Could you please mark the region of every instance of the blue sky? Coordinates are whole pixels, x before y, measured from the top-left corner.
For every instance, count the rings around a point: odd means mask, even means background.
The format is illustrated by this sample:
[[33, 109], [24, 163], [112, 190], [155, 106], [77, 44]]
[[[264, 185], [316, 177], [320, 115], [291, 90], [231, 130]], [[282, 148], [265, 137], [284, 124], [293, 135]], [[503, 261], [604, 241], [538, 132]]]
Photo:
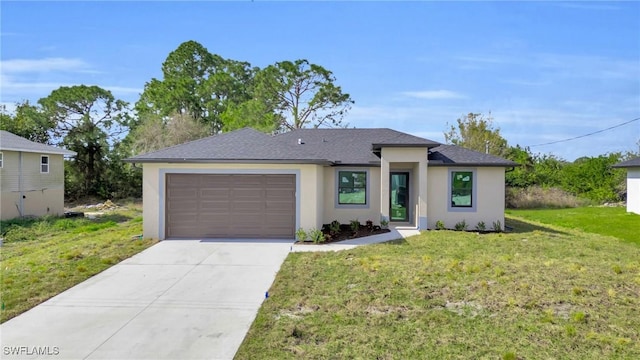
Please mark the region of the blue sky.
[[[356, 104], [344, 120], [354, 127], [388, 127], [444, 142], [443, 132], [461, 116], [470, 112], [492, 113], [495, 123], [511, 145], [531, 146], [593, 132], [640, 117], [640, 2], [248, 2], [1, 2], [1, 102], [9, 107], [20, 100], [36, 101], [60, 86], [82, 84], [97, 85], [111, 90], [116, 97], [134, 103], [148, 80], [161, 77], [160, 67], [168, 54], [184, 41], [195, 40], [204, 45], [210, 52], [263, 67], [277, 61], [306, 59], [333, 71], [339, 85], [354, 98]], [[553, 145], [532, 147], [533, 152], [550, 153], [569, 160], [616, 151], [638, 150], [640, 120], [597, 135]]]

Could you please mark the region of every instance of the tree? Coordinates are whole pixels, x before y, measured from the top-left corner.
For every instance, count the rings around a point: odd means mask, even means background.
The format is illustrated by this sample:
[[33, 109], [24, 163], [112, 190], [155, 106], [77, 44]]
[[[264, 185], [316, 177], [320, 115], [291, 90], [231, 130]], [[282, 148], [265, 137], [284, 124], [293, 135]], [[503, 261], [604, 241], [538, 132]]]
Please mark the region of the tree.
[[53, 133], [59, 144], [77, 153], [71, 162], [69, 178], [74, 178], [83, 182], [77, 187], [79, 191], [79, 196], [90, 195], [104, 196], [105, 171], [108, 165], [108, 157], [110, 146], [118, 142], [122, 134], [128, 130], [130, 120], [126, 102], [115, 99], [111, 92], [96, 86], [82, 86], [62, 87], [52, 92], [49, 96], [38, 101], [47, 117], [56, 124]]
[[198, 121], [188, 114], [181, 114], [175, 113], [170, 116], [166, 120], [158, 116], [147, 116], [138, 127], [131, 132], [127, 140], [130, 141], [133, 154], [150, 152], [167, 147], [202, 138], [209, 135], [209, 130], [206, 125]]
[[23, 102], [16, 104], [16, 109], [13, 115], [8, 113], [5, 106], [0, 107], [0, 129], [28, 139], [35, 142], [46, 144], [50, 144], [50, 132], [55, 125], [42, 111], [39, 107], [30, 104], [28, 100]]
[[140, 116], [152, 114], [167, 117], [175, 113], [188, 115], [210, 127], [210, 133], [218, 133], [222, 128], [221, 115], [230, 104], [238, 104], [250, 99], [249, 93], [254, 71], [248, 63], [225, 59], [218, 55], [212, 54], [202, 45], [194, 41], [188, 41], [179, 45], [177, 49], [171, 52], [162, 65], [163, 80], [153, 79], [147, 83], [135, 108]]
[[265, 103], [267, 109], [273, 104], [277, 122], [276, 129], [284, 131], [312, 126], [317, 128], [323, 126], [342, 126], [342, 119], [354, 102], [349, 94], [343, 93], [340, 87], [335, 85], [336, 79], [332, 72], [316, 64], [311, 64], [306, 60], [279, 62], [264, 69], [256, 75], [254, 97]]
[[486, 152], [493, 155], [504, 157], [507, 151], [507, 141], [501, 136], [499, 128], [494, 128], [493, 123], [493, 119], [490, 113], [487, 117], [480, 113], [470, 113], [457, 120], [457, 127], [452, 125], [448, 132], [444, 133], [446, 143], [461, 146], [466, 148], [484, 153]]

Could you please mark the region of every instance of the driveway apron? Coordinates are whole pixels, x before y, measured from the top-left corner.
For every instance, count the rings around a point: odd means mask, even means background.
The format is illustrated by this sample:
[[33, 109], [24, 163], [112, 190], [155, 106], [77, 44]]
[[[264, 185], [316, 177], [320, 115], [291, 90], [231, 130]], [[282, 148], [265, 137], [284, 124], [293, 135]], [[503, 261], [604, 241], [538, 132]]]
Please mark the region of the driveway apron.
[[265, 240], [243, 241], [234, 240], [224, 241], [177, 240], [162, 242], [114, 266], [0, 326], [3, 359], [25, 358], [60, 359], [231, 359], [237, 351], [281, 265], [291, 248], [292, 240], [274, 241]]

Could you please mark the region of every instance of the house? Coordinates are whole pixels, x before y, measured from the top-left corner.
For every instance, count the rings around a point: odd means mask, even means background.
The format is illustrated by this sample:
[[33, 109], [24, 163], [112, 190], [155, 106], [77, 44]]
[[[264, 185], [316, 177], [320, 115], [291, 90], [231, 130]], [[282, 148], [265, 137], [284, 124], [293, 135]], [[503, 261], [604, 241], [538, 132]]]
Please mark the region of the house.
[[74, 156], [74, 152], [35, 142], [29, 140], [6, 131], [0, 131], [0, 188], [1, 196], [0, 219], [4, 220], [24, 216], [60, 215], [64, 213], [64, 156]]
[[627, 212], [630, 212], [640, 214], [640, 157], [616, 164], [612, 167], [621, 168], [627, 168]]
[[125, 161], [143, 164], [143, 200], [144, 236], [156, 238], [293, 238], [296, 228], [313, 229], [336, 220], [344, 224], [355, 218], [363, 223], [371, 219], [376, 225], [382, 220], [419, 229], [434, 228], [437, 221], [442, 221], [449, 229], [464, 220], [471, 230], [481, 221], [490, 229], [493, 223], [504, 225], [504, 169], [518, 165], [513, 162], [451, 145], [446, 145], [390, 129], [301, 129], [273, 136], [246, 128], [135, 156]]

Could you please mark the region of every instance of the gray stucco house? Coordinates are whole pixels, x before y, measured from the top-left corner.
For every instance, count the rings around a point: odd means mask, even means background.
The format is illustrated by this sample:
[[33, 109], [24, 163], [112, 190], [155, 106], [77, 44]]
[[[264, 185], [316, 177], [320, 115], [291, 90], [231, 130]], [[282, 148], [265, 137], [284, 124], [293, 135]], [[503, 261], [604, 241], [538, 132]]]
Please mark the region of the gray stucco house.
[[125, 161], [143, 164], [143, 198], [144, 236], [156, 238], [293, 238], [296, 228], [319, 228], [335, 219], [344, 224], [355, 218], [362, 222], [370, 220], [377, 224], [383, 219], [393, 224], [422, 229], [434, 228], [437, 220], [451, 228], [462, 219], [472, 228], [481, 221], [489, 227], [495, 222], [504, 225], [504, 169], [518, 165], [514, 162], [451, 145], [446, 145], [390, 129], [302, 129], [276, 135], [270, 135], [246, 128], [131, 157]]
[[64, 156], [74, 156], [75, 152], [31, 141], [6, 131], [0, 130], [0, 178], [1, 200], [0, 218], [4, 220], [24, 216], [60, 215], [64, 212]]

